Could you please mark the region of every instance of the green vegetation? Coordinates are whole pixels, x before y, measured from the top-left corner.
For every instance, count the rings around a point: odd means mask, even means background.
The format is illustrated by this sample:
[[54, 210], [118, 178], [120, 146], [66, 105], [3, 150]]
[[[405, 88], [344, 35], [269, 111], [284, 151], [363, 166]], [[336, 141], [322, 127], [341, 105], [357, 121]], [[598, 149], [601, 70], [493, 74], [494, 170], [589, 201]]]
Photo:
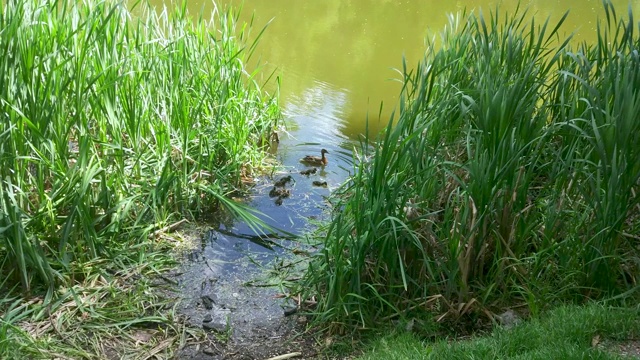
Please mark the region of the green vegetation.
[[386, 336], [373, 343], [358, 360], [378, 359], [535, 359], [622, 359], [623, 347], [627, 340], [640, 336], [640, 326], [638, 309], [619, 309], [595, 305], [590, 305], [584, 308], [563, 306], [553, 310], [541, 318], [517, 326], [512, 329], [497, 328], [488, 336], [454, 342], [444, 340], [428, 344], [408, 333]]
[[200, 20], [193, 24], [182, 9], [157, 15], [145, 7], [138, 21], [121, 5], [91, 2], [75, 6], [73, 2], [17, 1], [4, 5], [1, 22], [0, 45], [4, 55], [0, 61], [1, 96], [0, 161], [2, 215], [0, 223], [4, 271], [20, 279], [24, 290], [29, 290], [35, 277], [44, 284], [69, 283], [73, 265], [91, 260], [116, 248], [136, 243], [174, 218], [180, 219], [191, 212], [209, 210], [221, 201], [227, 206], [226, 197], [238, 188], [241, 174], [260, 164], [262, 153], [254, 149], [270, 132], [278, 113], [274, 98], [265, 98], [243, 69], [244, 56], [248, 54], [242, 43], [243, 36], [236, 37], [233, 13], [221, 13], [210, 23]]
[[[26, 299], [16, 296], [0, 298], [0, 358], [5, 359], [103, 359], [124, 358], [133, 354], [153, 353], [168, 359], [187, 342], [200, 341], [205, 338], [201, 330], [188, 329], [173, 309], [172, 299], [162, 292], [172, 285], [170, 277], [166, 282], [159, 280], [158, 274], [170, 271], [176, 263], [168, 257], [173, 253], [169, 243], [159, 245], [148, 242], [127, 252], [123, 252], [112, 258], [97, 259], [90, 264], [85, 264], [86, 279], [70, 288], [61, 288], [54, 298], [43, 304], [42, 296]], [[139, 256], [136, 262], [131, 256]], [[137, 250], [145, 249], [144, 253]]]
[[639, 273], [637, 247], [640, 224], [639, 180], [640, 174], [640, 43], [630, 11], [628, 21], [620, 20], [611, 5], [605, 2], [606, 22], [598, 28], [598, 43], [573, 47], [558, 34], [566, 15], [557, 24], [537, 23], [522, 12], [504, 17], [497, 10], [487, 18], [480, 14], [452, 20], [438, 44], [430, 43], [423, 61], [414, 71], [404, 67], [404, 87], [397, 115], [378, 139], [365, 139], [352, 178], [335, 194], [333, 221], [325, 228], [324, 248], [314, 257], [301, 287], [308, 297], [317, 297], [316, 318], [336, 331], [372, 327], [415, 311], [432, 313], [438, 320], [457, 319], [465, 315], [488, 317], [505, 305], [524, 304], [533, 316], [555, 301], [573, 301], [614, 296], [621, 300], [635, 291]]
[[[18, 0], [5, 2], [0, 9], [0, 211], [0, 345], [0, 353], [28, 348], [29, 341], [38, 341], [41, 348], [45, 348], [52, 332], [63, 333], [71, 321], [82, 322], [83, 340], [65, 332], [63, 356], [74, 358], [106, 353], [101, 332], [115, 333], [141, 323], [145, 327], [162, 325], [163, 335], [172, 334], [183, 340], [185, 334], [171, 328], [171, 309], [164, 309], [150, 289], [149, 277], [171, 267], [166, 233], [171, 224], [224, 206], [247, 220], [254, 219], [248, 209], [228, 199], [240, 190], [243, 179], [261, 166], [265, 155], [259, 148], [270, 135], [280, 115], [275, 98], [262, 93], [259, 85], [243, 67], [256, 45], [246, 41], [250, 26], [236, 27], [237, 16], [231, 11], [216, 11], [210, 21], [188, 17], [184, 6], [160, 13], [140, 4], [134, 7], [135, 17], [120, 3], [92, 1]], [[163, 350], [173, 343], [163, 339], [149, 349]], [[31, 325], [51, 322], [39, 329], [17, 325], [27, 319]], [[41, 356], [58, 357], [53, 347]]]

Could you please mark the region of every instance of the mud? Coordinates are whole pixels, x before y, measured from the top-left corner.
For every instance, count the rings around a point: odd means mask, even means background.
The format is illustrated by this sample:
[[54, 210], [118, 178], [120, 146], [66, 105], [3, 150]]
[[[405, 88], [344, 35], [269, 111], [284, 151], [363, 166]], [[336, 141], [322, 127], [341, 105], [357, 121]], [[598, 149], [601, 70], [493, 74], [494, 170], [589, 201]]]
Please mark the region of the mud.
[[242, 259], [233, 265], [234, 272], [221, 274], [215, 270], [217, 265], [209, 259], [202, 259], [201, 262], [189, 264], [181, 278], [190, 280], [183, 283], [184, 293], [179, 312], [185, 315], [190, 327], [207, 329], [209, 344], [188, 347], [181, 353], [180, 358], [187, 359], [265, 359], [294, 352], [300, 352], [298, 359], [314, 357], [317, 353], [311, 334], [305, 334], [306, 317], [295, 313], [296, 308], [295, 303], [282, 298], [279, 290], [273, 287], [255, 286], [247, 283], [265, 277], [264, 270]]

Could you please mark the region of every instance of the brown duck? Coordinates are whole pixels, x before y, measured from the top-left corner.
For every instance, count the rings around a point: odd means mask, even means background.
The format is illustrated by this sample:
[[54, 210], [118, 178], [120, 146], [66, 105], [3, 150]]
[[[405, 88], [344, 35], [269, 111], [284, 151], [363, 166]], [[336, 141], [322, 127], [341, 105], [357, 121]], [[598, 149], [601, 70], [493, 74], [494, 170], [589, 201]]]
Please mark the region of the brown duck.
[[325, 155], [329, 153], [326, 149], [322, 149], [321, 152], [321, 157], [309, 155], [306, 156], [300, 160], [301, 162], [306, 164], [309, 165], [324, 166], [328, 164], [328, 160]]

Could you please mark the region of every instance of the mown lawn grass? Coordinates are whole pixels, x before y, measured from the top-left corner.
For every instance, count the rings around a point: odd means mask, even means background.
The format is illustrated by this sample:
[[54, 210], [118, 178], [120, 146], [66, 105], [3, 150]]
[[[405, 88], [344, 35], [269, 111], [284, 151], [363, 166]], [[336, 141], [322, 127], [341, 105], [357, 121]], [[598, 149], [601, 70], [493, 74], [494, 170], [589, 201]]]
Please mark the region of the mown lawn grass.
[[130, 11], [123, 3], [110, 1], [18, 0], [0, 4], [0, 216], [0, 358], [93, 358], [118, 357], [137, 347], [169, 357], [190, 335], [156, 290], [157, 276], [175, 266], [171, 251], [181, 238], [171, 235], [174, 226], [223, 208], [253, 225], [256, 218], [247, 207], [231, 199], [243, 193], [244, 183], [262, 168], [267, 154], [260, 148], [269, 139], [280, 117], [276, 96], [267, 94], [244, 67], [257, 43], [247, 40], [251, 24], [239, 24], [234, 10], [217, 8], [209, 19], [188, 15], [185, 2], [172, 9], [155, 10], [141, 1]]
[[616, 352], [616, 344], [632, 340], [638, 341], [640, 337], [640, 314], [637, 308], [618, 308], [592, 304], [584, 307], [574, 306], [560, 306], [538, 318], [525, 322], [508, 329], [499, 327], [490, 333], [464, 340], [446, 339], [438, 341], [425, 341], [410, 333], [404, 333], [386, 336], [365, 347], [365, 352], [356, 359], [362, 360], [377, 359], [399, 360], [412, 359], [578, 359], [625, 359], [623, 355]]

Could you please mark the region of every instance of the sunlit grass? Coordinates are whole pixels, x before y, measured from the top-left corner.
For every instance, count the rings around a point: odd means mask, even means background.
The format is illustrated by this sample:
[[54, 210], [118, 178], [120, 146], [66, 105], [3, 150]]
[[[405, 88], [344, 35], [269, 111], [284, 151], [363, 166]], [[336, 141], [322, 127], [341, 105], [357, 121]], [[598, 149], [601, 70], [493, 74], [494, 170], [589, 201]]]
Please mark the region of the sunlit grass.
[[107, 254], [113, 246], [139, 243], [151, 231], [174, 221], [223, 206], [248, 217], [247, 209], [227, 199], [242, 187], [241, 180], [260, 167], [264, 156], [258, 147], [270, 134], [279, 116], [276, 99], [264, 94], [242, 65], [254, 46], [244, 40], [246, 27], [236, 29], [236, 15], [231, 11], [217, 10], [209, 21], [187, 17], [184, 8], [157, 13], [145, 6], [138, 5], [135, 19], [121, 4], [106, 2], [22, 1], [7, 2], [2, 8], [0, 42], [3, 55], [0, 59], [0, 220], [0, 254], [5, 260], [2, 274], [20, 281], [24, 290], [29, 291], [34, 283], [50, 286], [69, 283], [73, 263], [82, 263]]
[[640, 45], [633, 19], [619, 20], [611, 6], [605, 2], [607, 18], [600, 26], [598, 43], [571, 48], [566, 39], [558, 40], [564, 17], [557, 23], [537, 23], [522, 12], [506, 15], [497, 10], [488, 16], [477, 14], [453, 21], [436, 46], [430, 43], [424, 60], [413, 71], [404, 65], [405, 84], [396, 118], [377, 139], [364, 139], [353, 177], [335, 193], [333, 219], [326, 232], [324, 246], [310, 266], [301, 291], [317, 298], [316, 319], [334, 330], [366, 328], [418, 309], [431, 313], [439, 320], [460, 318], [463, 314], [478, 314], [488, 320], [503, 306], [526, 304], [533, 315], [556, 300], [581, 300], [617, 294], [631, 295], [638, 281], [637, 233], [640, 223], [638, 202], [640, 111]]
[[276, 97], [263, 92], [252, 74], [243, 69], [257, 43], [246, 40], [252, 24], [238, 24], [236, 12], [217, 8], [209, 20], [187, 15], [185, 5], [157, 11], [140, 2], [134, 8], [135, 17], [122, 3], [108, 1], [20, 0], [0, 4], [0, 214], [0, 358], [104, 358], [118, 356], [136, 341], [135, 329], [149, 330], [139, 349], [169, 356], [190, 336], [154, 289], [150, 279], [174, 266], [165, 234], [173, 223], [225, 208], [252, 225], [259, 224], [249, 208], [230, 199], [243, 192], [243, 183], [259, 171], [267, 154], [260, 149], [267, 141], [280, 116]]
[[511, 329], [497, 328], [492, 333], [470, 339], [456, 341], [444, 340], [433, 342], [423, 341], [409, 333], [386, 336], [370, 344], [363, 355], [357, 358], [361, 360], [370, 359], [507, 359], [620, 359], [626, 358], [615, 352], [617, 343], [636, 339], [640, 331], [637, 309], [619, 309], [595, 305], [590, 305], [584, 308], [574, 307], [560, 307], [538, 319], [519, 325]]

